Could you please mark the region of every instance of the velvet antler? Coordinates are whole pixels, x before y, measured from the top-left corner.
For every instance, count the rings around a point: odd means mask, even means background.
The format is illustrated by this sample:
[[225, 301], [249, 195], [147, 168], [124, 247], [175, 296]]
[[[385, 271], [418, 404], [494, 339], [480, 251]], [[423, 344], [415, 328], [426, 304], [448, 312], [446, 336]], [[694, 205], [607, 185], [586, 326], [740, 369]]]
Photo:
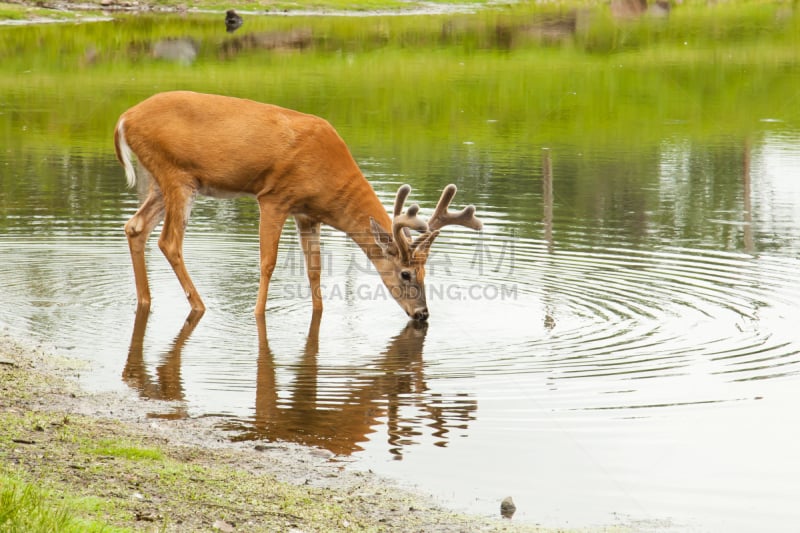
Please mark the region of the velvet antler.
[[445, 187], [435, 210], [428, 222], [428, 226], [431, 231], [439, 229], [447, 225], [461, 225], [476, 230], [482, 230], [482, 222], [475, 215], [475, 206], [469, 205], [459, 212], [455, 213], [448, 212], [448, 208], [458, 189], [453, 183]]
[[418, 217], [419, 207], [416, 203], [409, 206], [405, 213], [402, 213], [403, 205], [411, 190], [410, 186], [406, 184], [400, 187], [397, 193], [394, 206], [394, 213], [392, 231], [394, 240], [400, 254], [404, 261], [409, 261], [413, 252], [409, 229], [412, 229], [420, 232], [427, 233], [429, 229], [427, 223], [422, 219]]
[[433, 214], [428, 221], [428, 231], [416, 239], [411, 245], [411, 256], [426, 259], [427, 254], [433, 242], [438, 235], [441, 228], [447, 225], [461, 225], [473, 229], [478, 230], [482, 229], [482, 222], [475, 215], [475, 207], [471, 205], [456, 213], [452, 213], [448, 212], [448, 207], [456, 193], [458, 188], [453, 184], [446, 186], [435, 209]]
[[[427, 223], [418, 216], [420, 207], [416, 204], [412, 204], [403, 214], [403, 206], [412, 188], [407, 184], [400, 187], [397, 192], [394, 204], [392, 230], [392, 239], [397, 252], [405, 263], [414, 260], [424, 260], [433, 242], [438, 235], [441, 228], [447, 225], [460, 225], [477, 230], [482, 229], [482, 223], [475, 215], [475, 207], [471, 205], [456, 213], [448, 212], [448, 207], [456, 193], [457, 189], [455, 185], [451, 184], [445, 187], [433, 214]], [[422, 233], [416, 239], [412, 239], [410, 229]], [[388, 234], [382, 242], [385, 247], [389, 244]]]

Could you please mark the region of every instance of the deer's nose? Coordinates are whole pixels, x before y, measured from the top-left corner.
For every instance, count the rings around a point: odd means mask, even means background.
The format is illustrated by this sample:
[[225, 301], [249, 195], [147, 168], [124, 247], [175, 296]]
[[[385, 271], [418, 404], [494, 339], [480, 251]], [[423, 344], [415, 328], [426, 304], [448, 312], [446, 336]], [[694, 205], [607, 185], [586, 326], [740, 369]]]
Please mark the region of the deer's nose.
[[419, 321], [425, 321], [428, 319], [429, 315], [427, 308], [419, 308], [414, 311], [414, 312], [412, 316], [413, 319]]

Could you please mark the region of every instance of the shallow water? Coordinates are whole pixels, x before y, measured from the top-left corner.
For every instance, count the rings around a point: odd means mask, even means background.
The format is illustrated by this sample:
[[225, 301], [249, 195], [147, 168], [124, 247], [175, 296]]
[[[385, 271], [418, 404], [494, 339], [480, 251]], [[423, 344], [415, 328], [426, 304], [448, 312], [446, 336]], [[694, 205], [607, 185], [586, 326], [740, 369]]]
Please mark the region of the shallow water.
[[[710, 136], [653, 112], [644, 128], [603, 140], [605, 114], [581, 128], [568, 94], [548, 115], [529, 110], [525, 98], [505, 100], [490, 117], [484, 108], [467, 108], [442, 129], [418, 101], [396, 110], [390, 143], [380, 134], [393, 117], [359, 119], [344, 90], [308, 97], [303, 84], [275, 90], [300, 94], [292, 106], [328, 109], [386, 206], [401, 183], [410, 182], [424, 213], [430, 213], [443, 185], [454, 180], [461, 188], [454, 204], [474, 203], [486, 226], [482, 233], [448, 228], [436, 243], [428, 271], [430, 325], [409, 325], [355, 245], [329, 227], [322, 230], [325, 313], [313, 317], [294, 226], [286, 224], [264, 324], [251, 316], [257, 289], [257, 211], [251, 200], [197, 201], [184, 245], [188, 267], [209, 310], [194, 321], [174, 275], [151, 238], [147, 263], [155, 302], [149, 316], [135, 314], [135, 290], [122, 226], [138, 205], [137, 191], [127, 190], [109, 140], [116, 115], [147, 92], [164, 89], [163, 68], [199, 90], [211, 71], [231, 78], [232, 64], [167, 67], [160, 63], [130, 68], [142, 78], [117, 104], [105, 96], [103, 81], [75, 105], [92, 110], [92, 99], [113, 111], [58, 118], [64, 88], [48, 87], [33, 102], [18, 98], [26, 77], [11, 90], [0, 115], [6, 150], [1, 152], [0, 328], [93, 363], [82, 379], [93, 390], [135, 389], [142, 397], [172, 400], [169, 409], [154, 409], [154, 418], [215, 416], [233, 439], [289, 440], [328, 449], [353, 468], [371, 469], [437, 494], [447, 505], [495, 516], [501, 499], [512, 494], [519, 510], [514, 519], [558, 526], [634, 523], [643, 529], [732, 531], [791, 530], [798, 519], [800, 464], [797, 459], [800, 334], [797, 329], [800, 294], [800, 124], [777, 96], [772, 107], [744, 109], [730, 122], [750, 127]], [[334, 54], [299, 66], [332, 86], [356, 83], [348, 77], [327, 79]], [[669, 103], [685, 97], [692, 84], [664, 91]], [[429, 126], [413, 139], [401, 125], [416, 120]], [[399, 56], [413, 70], [422, 52]], [[498, 73], [519, 58], [496, 57]], [[501, 77], [473, 80], [476, 85], [507, 82]], [[620, 96], [635, 86], [618, 78]], [[532, 114], [518, 123], [511, 119], [524, 110]], [[786, 79], [797, 82], [797, 63]], [[553, 140], [537, 138], [542, 127]], [[774, 82], [775, 71], [760, 72]]]

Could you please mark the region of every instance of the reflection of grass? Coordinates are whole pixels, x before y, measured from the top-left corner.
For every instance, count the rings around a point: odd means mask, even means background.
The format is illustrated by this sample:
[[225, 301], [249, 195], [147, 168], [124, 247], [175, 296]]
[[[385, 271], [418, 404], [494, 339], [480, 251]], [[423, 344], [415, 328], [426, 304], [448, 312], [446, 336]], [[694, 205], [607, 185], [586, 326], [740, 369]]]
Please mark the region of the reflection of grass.
[[[95, 66], [67, 73], [30, 72], [24, 75], [25, 85], [39, 88], [36, 94], [18, 92], [11, 78], [0, 79], [0, 90], [8, 108], [24, 110], [11, 125], [6, 121], [11, 143], [62, 143], [66, 145], [108, 146], [113, 123], [121, 111], [152, 92], [181, 88], [243, 96], [313, 112], [331, 120], [349, 142], [380, 144], [385, 142], [413, 148], [434, 140], [489, 142], [498, 147], [505, 142], [517, 142], [522, 138], [531, 143], [566, 141], [604, 144], [615, 134], [628, 136], [628, 142], [650, 142], [662, 136], [667, 122], [696, 137], [749, 131], [766, 115], [796, 124], [799, 118], [796, 106], [782, 105], [797, 100], [795, 77], [780, 65], [752, 62], [748, 52], [728, 51], [726, 61], [715, 61], [713, 52], [693, 51], [683, 55], [684, 62], [674, 61], [675, 51], [647, 51], [647, 58], [632, 53], [609, 58], [586, 56], [574, 51], [529, 49], [501, 55], [488, 51], [469, 53], [447, 51], [413, 54], [401, 49], [387, 48], [350, 57], [295, 55], [265, 58], [258, 54], [231, 62], [199, 63], [190, 68], [155, 62], [135, 67], [137, 83], [130, 86], [131, 71], [113, 66]], [[52, 105], [63, 110], [57, 114], [23, 112]], [[765, 56], [779, 57], [765, 50]]]

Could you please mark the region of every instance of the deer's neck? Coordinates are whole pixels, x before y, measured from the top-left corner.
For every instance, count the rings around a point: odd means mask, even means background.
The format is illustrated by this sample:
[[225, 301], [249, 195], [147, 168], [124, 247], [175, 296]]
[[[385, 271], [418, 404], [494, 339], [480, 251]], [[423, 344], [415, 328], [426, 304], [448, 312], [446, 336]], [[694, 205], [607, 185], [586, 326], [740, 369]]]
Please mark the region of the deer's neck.
[[374, 220], [383, 227], [385, 231], [391, 232], [392, 224], [391, 218], [377, 196], [369, 182], [363, 176], [358, 179], [351, 180], [351, 186], [342, 190], [342, 201], [345, 207], [341, 211], [344, 215], [337, 225], [338, 229], [344, 231], [362, 250], [374, 265], [381, 271], [381, 262], [384, 261], [382, 251], [375, 241], [371, 228], [370, 218]]

